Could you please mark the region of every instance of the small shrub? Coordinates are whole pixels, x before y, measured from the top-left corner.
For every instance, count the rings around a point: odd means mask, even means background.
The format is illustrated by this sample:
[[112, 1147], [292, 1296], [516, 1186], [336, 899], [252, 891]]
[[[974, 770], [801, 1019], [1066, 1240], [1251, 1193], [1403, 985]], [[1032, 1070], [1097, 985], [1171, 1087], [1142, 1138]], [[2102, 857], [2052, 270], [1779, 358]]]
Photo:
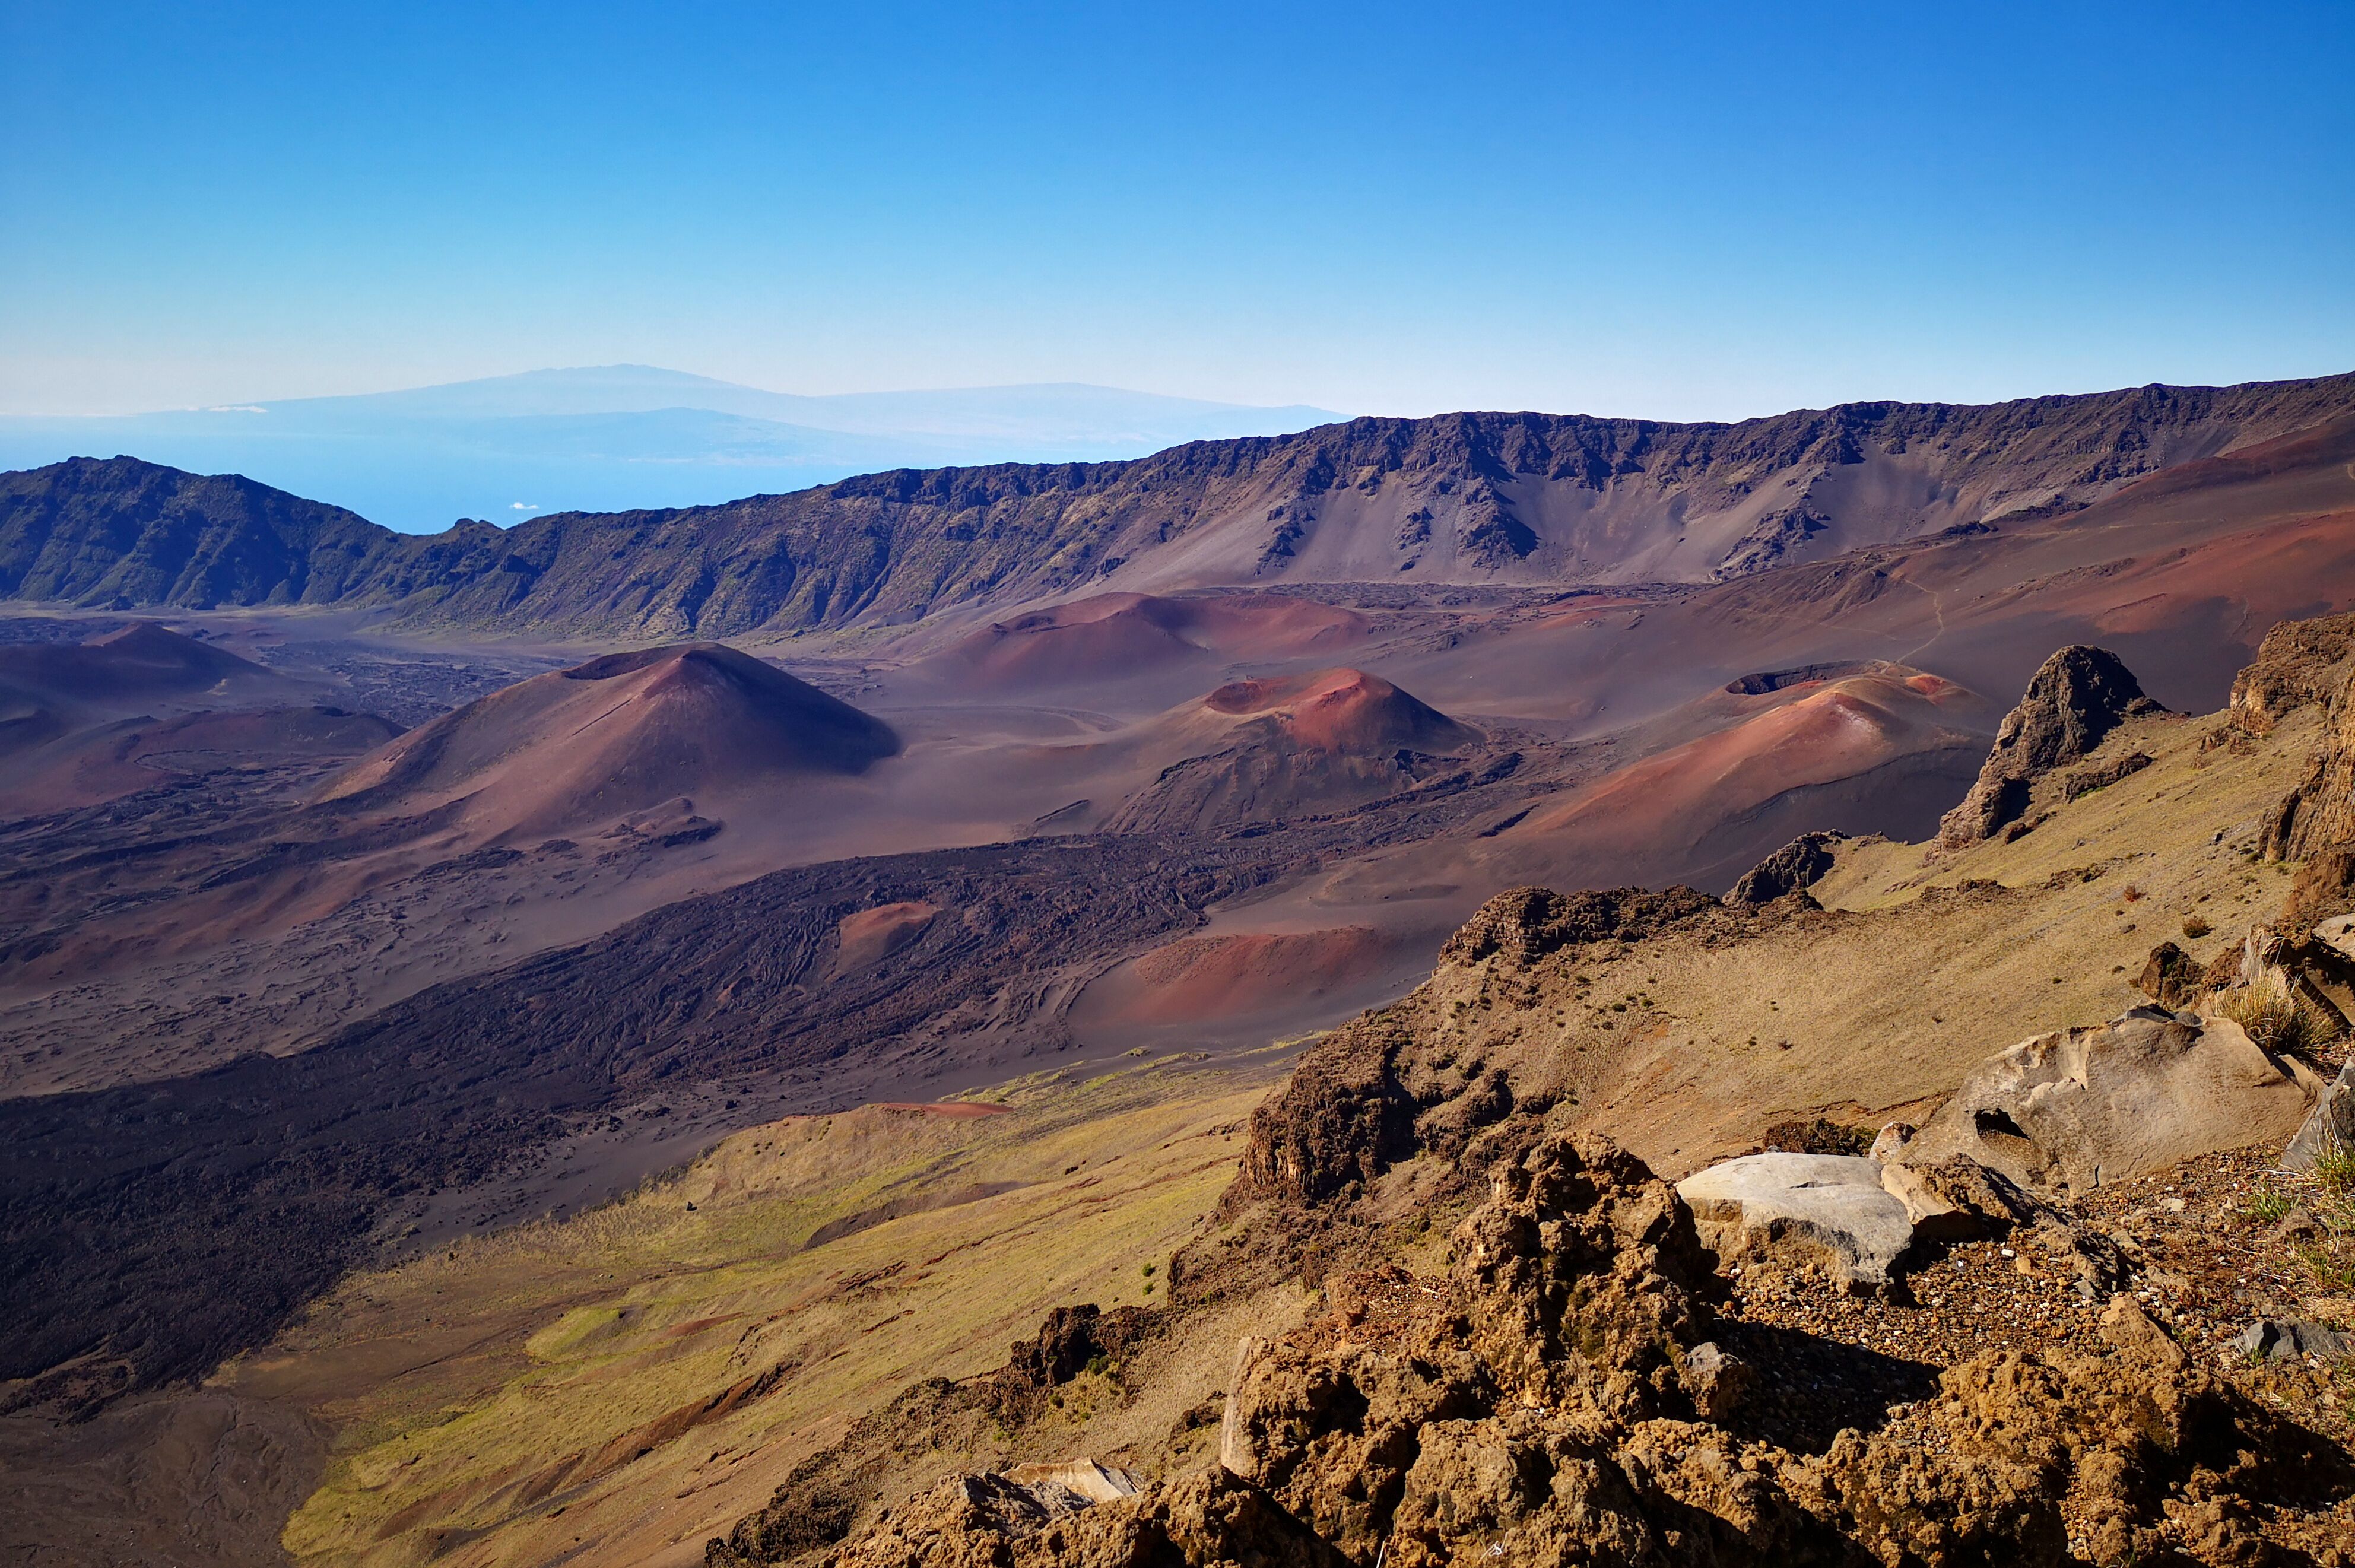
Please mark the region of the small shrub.
[[2182, 934], [2188, 939], [2198, 939], [2210, 934], [2213, 928], [2208, 921], [2195, 913], [2185, 918], [2181, 925]]
[[1762, 1141], [1767, 1150], [1819, 1155], [1858, 1156], [1869, 1152], [1872, 1137], [1861, 1130], [1818, 1116], [1810, 1120], [1788, 1120], [1770, 1125], [1764, 1131]]

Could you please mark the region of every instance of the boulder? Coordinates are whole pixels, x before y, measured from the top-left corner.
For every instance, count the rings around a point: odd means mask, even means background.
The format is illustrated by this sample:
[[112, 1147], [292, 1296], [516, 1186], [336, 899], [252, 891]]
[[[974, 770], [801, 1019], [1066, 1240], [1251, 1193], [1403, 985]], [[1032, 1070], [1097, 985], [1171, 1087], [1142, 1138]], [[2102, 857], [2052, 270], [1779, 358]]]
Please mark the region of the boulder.
[[2320, 1157], [2332, 1150], [2355, 1153], [2355, 1061], [2350, 1061], [2320, 1094], [2282, 1156], [2283, 1168], [2296, 1172], [2312, 1172]]
[[2160, 1006], [2171, 1009], [2186, 1006], [2197, 998], [2205, 987], [2203, 968], [2173, 941], [2165, 941], [2153, 948], [2136, 987]]
[[2086, 759], [2126, 717], [2165, 710], [2143, 694], [2136, 678], [2115, 654], [2086, 645], [2060, 649], [2037, 671], [2020, 702], [2005, 717], [1983, 769], [1966, 799], [1942, 819], [1938, 842], [1951, 848], [1986, 839], [2024, 816], [2033, 782], [2053, 769]]
[[1691, 1209], [1700, 1236], [1725, 1263], [1750, 1261], [1818, 1264], [1852, 1290], [1868, 1293], [1889, 1285], [1901, 1273], [1901, 1263], [1915, 1243], [1916, 1218], [1905, 1200], [1883, 1184], [1881, 1164], [1867, 1157], [1769, 1152], [1721, 1162], [1678, 1183], [1677, 1192]]
[[2046, 1223], [2058, 1219], [2057, 1211], [2029, 1194], [2007, 1176], [1960, 1156], [1932, 1161], [1885, 1160], [1881, 1170], [1882, 1185], [1904, 1204], [1916, 1227], [1916, 1239], [1937, 1242], [1966, 1241], [2004, 1235], [2017, 1226]]
[[2064, 1194], [2163, 1169], [2201, 1154], [2289, 1140], [2321, 1092], [2321, 1083], [2303, 1064], [2263, 1051], [2234, 1023], [2141, 1006], [2100, 1027], [2066, 1029], [2031, 1038], [1981, 1063], [1906, 1147], [1901, 1162], [1919, 1167], [1959, 1155], [1999, 1172], [2022, 1188]]
[[2289, 1360], [2310, 1355], [2331, 1360], [2355, 1354], [2355, 1337], [2304, 1319], [2258, 1318], [2233, 1339], [2233, 1348], [2244, 1354], [2271, 1360]]
[[1086, 1499], [1091, 1503], [1101, 1503], [1135, 1495], [1142, 1485], [1141, 1478], [1131, 1471], [1104, 1466], [1092, 1459], [1082, 1458], [1059, 1463], [1030, 1463], [1015, 1466], [1005, 1473], [1005, 1478], [1034, 1491], [1050, 1488]]

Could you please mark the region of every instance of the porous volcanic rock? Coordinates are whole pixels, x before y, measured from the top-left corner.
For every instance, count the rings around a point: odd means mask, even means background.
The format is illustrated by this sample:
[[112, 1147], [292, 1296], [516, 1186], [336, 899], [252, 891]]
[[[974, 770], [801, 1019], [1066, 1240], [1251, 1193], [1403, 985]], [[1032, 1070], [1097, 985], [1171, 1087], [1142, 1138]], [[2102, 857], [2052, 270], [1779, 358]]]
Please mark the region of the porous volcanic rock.
[[2127, 716], [2164, 710], [2144, 695], [2136, 677], [2115, 654], [2098, 647], [2078, 644], [2057, 651], [2039, 668], [2019, 703], [2005, 717], [1979, 777], [1964, 801], [1941, 820], [1939, 842], [1953, 848], [1986, 839], [2024, 813], [2032, 782], [2053, 769], [2084, 759]]
[[2171, 1009], [2187, 1006], [2205, 989], [2204, 969], [2171, 940], [2155, 945], [2137, 983], [2137, 987], [2164, 1008]]
[[1803, 1452], [1745, 1429], [1739, 1360], [1718, 1341], [1717, 1289], [1689, 1212], [1669, 1187], [1604, 1139], [1554, 1135], [1493, 1173], [1489, 1196], [1456, 1230], [1449, 1272], [1422, 1276], [1392, 1264], [1331, 1280], [1328, 1309], [1279, 1338], [1241, 1343], [1214, 1466], [1088, 1505], [1008, 1475], [959, 1477], [825, 1557], [829, 1568], [1072, 1563], [1399, 1565], [1526, 1561], [1612, 1568], [1766, 1568], [1767, 1564], [2031, 1565], [2138, 1561], [2350, 1563], [2345, 1543], [2328, 1540], [2350, 1480], [2345, 1454], [2204, 1370], [2130, 1297], [2113, 1298], [2093, 1350], [1986, 1353], [1951, 1367], [1922, 1395]]
[[1765, 904], [1791, 893], [1805, 891], [1834, 867], [1833, 847], [1847, 840], [1848, 836], [1832, 830], [1807, 833], [1781, 848], [1745, 873], [1724, 898], [1728, 904], [1754, 906]]
[[2341, 666], [2355, 646], [2355, 615], [2337, 615], [2279, 623], [2264, 635], [2255, 658], [2234, 677], [2229, 705], [2234, 722], [2257, 732], [2266, 732], [2289, 713], [2306, 706], [2329, 706], [2347, 678]]

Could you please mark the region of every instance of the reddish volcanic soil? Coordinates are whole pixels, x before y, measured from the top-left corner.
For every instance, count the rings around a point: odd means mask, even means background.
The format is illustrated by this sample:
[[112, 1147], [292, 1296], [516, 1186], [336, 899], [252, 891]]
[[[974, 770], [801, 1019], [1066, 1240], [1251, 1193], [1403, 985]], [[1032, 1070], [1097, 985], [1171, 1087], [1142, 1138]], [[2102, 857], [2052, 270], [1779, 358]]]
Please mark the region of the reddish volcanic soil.
[[286, 694], [298, 685], [255, 663], [152, 623], [141, 623], [79, 645], [39, 644], [0, 646], [0, 694], [7, 699], [114, 709], [203, 695], [210, 705], [222, 705], [261, 694]]
[[1454, 752], [1478, 740], [1478, 734], [1380, 677], [1356, 669], [1331, 669], [1301, 676], [1241, 680], [1219, 688], [1203, 699], [1203, 706], [1215, 712], [1241, 716], [1268, 715], [1293, 743], [1328, 752], [1367, 753], [1402, 747], [1429, 752]]
[[399, 727], [376, 716], [321, 708], [192, 713], [160, 721], [142, 717], [104, 724], [0, 757], [0, 783], [16, 810], [51, 812], [105, 803], [165, 784], [176, 773], [287, 762], [339, 761], [357, 757], [399, 735]]
[[838, 976], [864, 969], [920, 937], [924, 929], [940, 912], [936, 905], [922, 901], [900, 901], [845, 916], [837, 928], [837, 949], [831, 972]]
[[481, 839], [597, 823], [684, 795], [772, 784], [803, 773], [855, 774], [900, 748], [890, 727], [763, 662], [720, 645], [689, 645], [609, 656], [528, 680], [421, 727], [365, 759], [336, 780], [320, 796], [378, 816], [413, 816], [460, 801], [463, 817]]
[[[1071, 1009], [1071, 1026], [1076, 1040], [1088, 1050], [1246, 1050], [1310, 1033], [1340, 1017], [1393, 996], [1430, 966], [1432, 946], [1421, 938], [1370, 923], [1294, 931], [1235, 930], [1188, 937], [1156, 947], [1114, 967], [1090, 985]], [[1248, 925], [1248, 910], [1231, 923]]]
[[[1902, 761], [1952, 752], [1957, 780], [1983, 752], [1984, 741], [1951, 722], [1972, 695], [1940, 677], [1891, 666], [1828, 681], [1802, 681], [1761, 696], [1714, 695], [1697, 705], [1723, 716], [1699, 737], [1626, 766], [1510, 827], [1474, 852], [1488, 880], [1544, 881], [1569, 876], [1582, 885], [1654, 880], [1670, 868], [1707, 886], [1729, 879], [1711, 852], [1729, 827], [1744, 824], [1782, 799], [1870, 779]], [[1751, 844], [1729, 844], [1735, 876], [1757, 858]], [[1940, 781], [1935, 798], [1944, 798], [1954, 781]]]
[[911, 669], [920, 682], [972, 693], [1018, 691], [1115, 683], [1223, 662], [1296, 659], [1337, 652], [1364, 642], [1373, 630], [1365, 617], [1349, 609], [1288, 595], [1241, 593], [1218, 597], [1176, 599], [1133, 593], [1114, 593], [1063, 603], [993, 624]]

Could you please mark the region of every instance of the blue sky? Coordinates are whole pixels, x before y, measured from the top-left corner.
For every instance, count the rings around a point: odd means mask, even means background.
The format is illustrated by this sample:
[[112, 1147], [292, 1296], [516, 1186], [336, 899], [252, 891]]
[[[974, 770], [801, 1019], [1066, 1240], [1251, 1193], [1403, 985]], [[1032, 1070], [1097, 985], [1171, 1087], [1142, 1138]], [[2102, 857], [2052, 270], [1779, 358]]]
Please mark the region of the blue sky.
[[1487, 406], [1720, 419], [1859, 397], [1984, 399], [2126, 384], [2288, 377], [2355, 369], [2355, 5], [118, 5], [0, 0], [0, 411], [114, 411], [377, 389], [557, 365], [647, 362], [795, 392], [1080, 379], [1206, 398], [1409, 413]]

